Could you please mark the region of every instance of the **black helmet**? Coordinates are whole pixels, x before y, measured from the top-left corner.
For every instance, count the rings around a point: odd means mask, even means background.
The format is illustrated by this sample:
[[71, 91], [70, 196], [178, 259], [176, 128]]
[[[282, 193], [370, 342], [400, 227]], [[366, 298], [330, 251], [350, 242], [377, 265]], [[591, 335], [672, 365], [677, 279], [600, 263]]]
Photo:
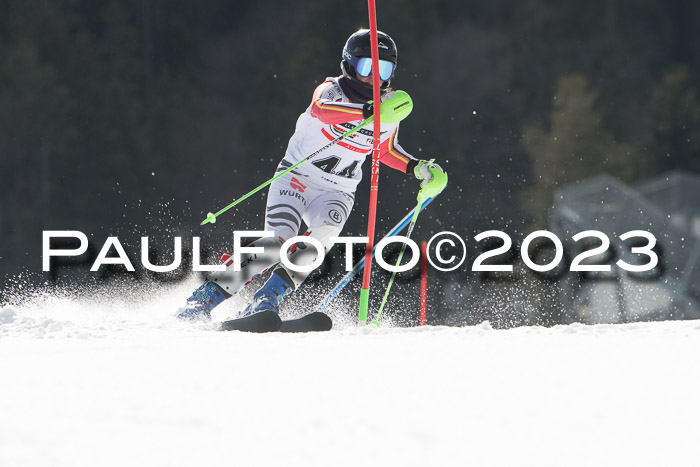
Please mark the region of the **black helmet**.
[[[343, 49], [341, 67], [344, 76], [349, 79], [370, 87], [372, 86], [357, 79], [358, 69], [359, 64], [361, 76], [368, 76], [371, 72], [371, 63], [367, 60], [360, 61], [362, 58], [371, 59], [371, 35], [370, 30], [365, 29], [361, 29], [350, 36], [347, 41]], [[380, 77], [383, 81], [382, 88], [388, 87], [397, 64], [397, 48], [395, 42], [386, 34], [377, 30], [379, 59], [385, 63], [380, 63]]]

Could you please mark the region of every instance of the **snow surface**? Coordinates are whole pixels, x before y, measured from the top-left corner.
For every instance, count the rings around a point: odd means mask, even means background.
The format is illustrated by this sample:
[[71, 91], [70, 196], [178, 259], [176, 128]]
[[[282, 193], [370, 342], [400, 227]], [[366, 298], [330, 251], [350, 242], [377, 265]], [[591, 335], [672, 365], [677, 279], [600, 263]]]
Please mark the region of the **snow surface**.
[[486, 466], [667, 466], [698, 465], [700, 457], [700, 322], [696, 321], [495, 330], [487, 324], [468, 328], [355, 328], [305, 335], [222, 333], [212, 331], [212, 325], [178, 323], [171, 314], [181, 302], [190, 283], [174, 294], [107, 304], [85, 298], [44, 296], [21, 305], [0, 309], [0, 466], [258, 466], [463, 465]]

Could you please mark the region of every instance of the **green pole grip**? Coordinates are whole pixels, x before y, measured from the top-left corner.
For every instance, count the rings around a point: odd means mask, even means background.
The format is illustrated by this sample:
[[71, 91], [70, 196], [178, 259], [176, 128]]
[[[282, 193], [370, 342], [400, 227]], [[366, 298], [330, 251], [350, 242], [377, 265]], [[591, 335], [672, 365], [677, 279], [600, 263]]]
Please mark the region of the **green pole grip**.
[[360, 296], [360, 305], [358, 319], [361, 324], [365, 324], [367, 320], [369, 301], [369, 289], [362, 288]]

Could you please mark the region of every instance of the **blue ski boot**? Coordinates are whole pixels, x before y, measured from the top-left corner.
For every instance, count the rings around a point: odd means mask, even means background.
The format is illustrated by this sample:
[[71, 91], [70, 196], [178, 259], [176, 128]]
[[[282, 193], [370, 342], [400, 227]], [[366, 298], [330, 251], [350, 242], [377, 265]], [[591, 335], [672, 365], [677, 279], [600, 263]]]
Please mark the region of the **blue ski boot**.
[[178, 311], [177, 318], [184, 320], [210, 320], [211, 311], [219, 304], [231, 296], [219, 286], [211, 281], [207, 281], [196, 289], [188, 299], [186, 306]]
[[238, 312], [236, 318], [243, 318], [262, 311], [272, 311], [279, 314], [279, 307], [283, 298], [294, 290], [291, 279], [286, 279], [287, 273], [283, 270], [274, 270], [272, 275], [262, 287], [254, 294], [252, 302], [247, 305], [246, 308]]

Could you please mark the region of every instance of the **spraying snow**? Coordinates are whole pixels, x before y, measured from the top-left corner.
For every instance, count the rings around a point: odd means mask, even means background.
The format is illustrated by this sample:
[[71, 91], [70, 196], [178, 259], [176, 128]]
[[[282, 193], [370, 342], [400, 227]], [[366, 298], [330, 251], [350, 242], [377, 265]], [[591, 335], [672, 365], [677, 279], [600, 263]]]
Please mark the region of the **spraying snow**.
[[0, 310], [0, 466], [51, 466], [320, 465], [568, 465], [695, 465], [700, 452], [695, 436], [700, 430], [700, 405], [696, 390], [700, 376], [700, 323], [695, 321], [586, 326], [528, 327], [495, 331], [487, 323], [471, 328], [426, 327], [422, 328], [345, 328], [338, 331], [302, 335], [226, 333], [214, 332], [214, 325], [178, 323], [171, 315], [195, 283], [187, 283], [146, 299], [135, 297], [118, 302], [49, 294]]

